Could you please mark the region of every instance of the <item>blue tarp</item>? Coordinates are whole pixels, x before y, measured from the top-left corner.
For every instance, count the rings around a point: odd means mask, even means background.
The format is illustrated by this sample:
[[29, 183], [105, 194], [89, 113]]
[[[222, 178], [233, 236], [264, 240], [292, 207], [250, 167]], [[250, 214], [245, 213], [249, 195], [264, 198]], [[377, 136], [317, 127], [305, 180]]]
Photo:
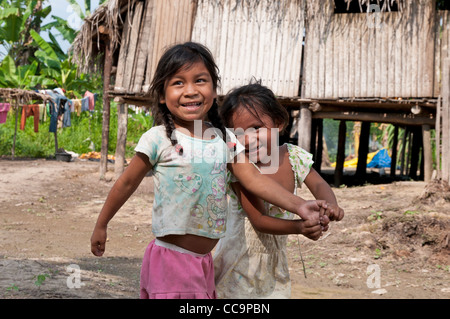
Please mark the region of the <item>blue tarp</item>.
[[386, 149], [382, 149], [377, 152], [372, 159], [372, 161], [367, 164], [368, 169], [369, 168], [375, 168], [390, 167], [391, 163], [391, 159]]

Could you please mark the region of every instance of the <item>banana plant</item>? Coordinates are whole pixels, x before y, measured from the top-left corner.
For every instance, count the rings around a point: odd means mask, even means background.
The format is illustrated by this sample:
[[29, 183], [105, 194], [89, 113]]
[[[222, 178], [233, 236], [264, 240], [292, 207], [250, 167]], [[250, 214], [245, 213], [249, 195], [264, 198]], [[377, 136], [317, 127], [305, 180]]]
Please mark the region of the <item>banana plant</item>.
[[38, 33], [33, 30], [30, 33], [39, 48], [35, 53], [35, 57], [41, 64], [41, 75], [47, 79], [45, 84], [48, 86], [63, 88], [67, 91], [73, 91], [81, 85], [86, 85], [86, 78], [85, 74], [77, 75], [77, 67], [71, 60], [71, 58], [66, 55], [62, 61], [60, 57], [50, 44], [43, 39]]
[[32, 54], [33, 50], [30, 39], [30, 30], [40, 29], [41, 21], [52, 11], [50, 6], [42, 8], [43, 0], [0, 0], [0, 43], [2, 54], [11, 56], [17, 65], [28, 63], [28, 57]]
[[38, 74], [38, 62], [34, 61], [30, 64], [26, 65], [16, 66], [12, 57], [8, 55], [3, 59], [0, 65], [0, 87], [9, 88], [30, 89], [34, 88], [38, 84], [50, 84], [49, 80], [45, 78]]

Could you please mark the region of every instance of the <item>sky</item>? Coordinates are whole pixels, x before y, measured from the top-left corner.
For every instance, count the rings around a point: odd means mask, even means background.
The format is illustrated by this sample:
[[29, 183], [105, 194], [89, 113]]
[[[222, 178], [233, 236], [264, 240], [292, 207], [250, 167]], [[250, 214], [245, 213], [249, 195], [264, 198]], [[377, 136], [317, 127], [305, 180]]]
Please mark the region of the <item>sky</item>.
[[[53, 15], [64, 19], [68, 21], [69, 25], [76, 30], [80, 29], [83, 22], [73, 10], [70, 4], [67, 0], [48, 0], [43, 4], [51, 5], [52, 10], [48, 17], [43, 21], [43, 24], [50, 23], [53, 19], [50, 17]], [[70, 43], [64, 40], [64, 39], [55, 29], [54, 35], [58, 41], [63, 51], [66, 52], [70, 46]], [[91, 0], [91, 13], [99, 6], [99, 0]], [[84, 11], [84, 6], [85, 0], [76, 0], [80, 6]], [[41, 34], [45, 40], [49, 40], [45, 34]]]

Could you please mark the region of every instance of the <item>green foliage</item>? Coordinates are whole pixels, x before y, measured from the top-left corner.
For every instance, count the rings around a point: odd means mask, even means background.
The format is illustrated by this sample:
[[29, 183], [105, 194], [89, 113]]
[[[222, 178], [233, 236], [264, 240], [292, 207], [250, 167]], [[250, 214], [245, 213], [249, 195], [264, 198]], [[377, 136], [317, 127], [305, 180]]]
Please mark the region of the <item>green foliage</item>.
[[51, 7], [41, 8], [37, 9], [38, 0], [5, 0], [0, 2], [0, 46], [2, 46], [7, 55], [11, 56], [16, 63], [16, 65], [28, 63], [22, 60], [25, 52], [32, 52], [33, 48], [29, 41], [29, 33], [33, 28], [37, 28], [41, 25], [41, 21], [51, 12]]
[[[66, 95], [70, 98], [82, 98], [87, 90], [99, 94], [94, 112], [84, 112], [77, 116], [75, 112], [71, 114], [71, 127], [61, 128], [57, 131], [58, 147], [80, 154], [92, 151], [100, 151], [102, 135], [102, 74], [78, 74], [76, 66], [62, 49], [51, 31], [53, 27], [59, 31], [65, 40], [72, 42], [78, 33], [69, 25], [67, 21], [55, 16], [51, 17], [55, 20], [45, 25], [41, 25], [42, 20], [51, 13], [51, 6], [41, 7], [36, 0], [0, 0], [0, 46], [6, 54], [0, 61], [0, 87], [11, 88], [18, 88], [31, 90], [36, 88], [43, 89], [61, 88], [66, 90]], [[17, 130], [15, 150], [15, 156], [22, 157], [46, 157], [53, 156], [55, 151], [55, 142], [54, 135], [49, 133], [50, 117], [40, 123], [39, 132], [34, 133], [33, 118], [28, 118], [24, 131]], [[141, 113], [137, 114], [130, 110], [128, 125], [126, 156], [131, 156], [134, 152], [134, 148], [141, 135], [153, 125], [152, 117]], [[11, 155], [16, 119], [16, 109], [12, 108], [8, 115], [6, 123], [0, 125], [0, 155]], [[109, 153], [114, 155], [116, 146], [117, 120], [117, 111], [114, 103], [111, 108], [111, 115], [109, 145]], [[91, 0], [84, 0], [84, 12], [76, 0], [66, 0], [74, 11], [82, 20], [91, 14]], [[46, 41], [41, 37], [41, 32], [47, 32], [50, 40]], [[30, 101], [30, 103], [41, 103], [41, 101]], [[21, 114], [18, 114], [17, 120], [21, 120]], [[24, 52], [28, 53], [24, 59]]]
[[[94, 112], [82, 112], [79, 117], [76, 113], [72, 113], [71, 120], [71, 127], [58, 128], [58, 144], [60, 148], [80, 154], [101, 150], [102, 128], [102, 101], [98, 99]], [[31, 117], [27, 119], [24, 131], [18, 129], [17, 134], [15, 152], [16, 157], [31, 157], [44, 158], [54, 156], [55, 151], [54, 140], [54, 135], [49, 132], [50, 119], [40, 123], [38, 133], [34, 133], [33, 118]], [[141, 113], [137, 114], [130, 110], [128, 125], [128, 129], [126, 151], [126, 156], [131, 157], [134, 153], [134, 149], [141, 135], [153, 126], [153, 120], [152, 116]], [[11, 110], [8, 115], [6, 123], [0, 125], [0, 155], [10, 156], [13, 142], [15, 119], [15, 115]], [[109, 154], [115, 154], [117, 135], [117, 107], [112, 103], [111, 110], [110, 132], [109, 139]]]
[[20, 88], [25, 89], [33, 87], [38, 83], [43, 81], [42, 77], [37, 75], [38, 62], [34, 61], [28, 65], [23, 65], [16, 67], [14, 62], [12, 58], [8, 55], [3, 60], [0, 64], [0, 87]]
[[46, 273], [44, 274], [40, 274], [35, 277], [36, 281], [35, 279], [35, 284], [38, 288], [39, 287], [43, 284], [46, 279], [50, 277], [50, 275]]

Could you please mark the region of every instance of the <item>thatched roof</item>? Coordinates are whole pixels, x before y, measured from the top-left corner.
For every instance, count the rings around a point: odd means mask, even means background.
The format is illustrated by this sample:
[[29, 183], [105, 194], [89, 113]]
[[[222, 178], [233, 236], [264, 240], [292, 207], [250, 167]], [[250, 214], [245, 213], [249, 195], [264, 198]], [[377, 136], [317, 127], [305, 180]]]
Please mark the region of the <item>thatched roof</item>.
[[82, 26], [69, 51], [70, 51], [74, 61], [79, 66], [81, 71], [88, 71], [92, 66], [91, 60], [102, 51], [100, 46], [101, 42], [101, 33], [107, 33], [111, 42], [113, 51], [117, 47], [120, 42], [120, 28], [123, 23], [121, 16], [122, 8], [129, 6], [136, 0], [109, 0], [103, 4], [93, 12], [93, 14], [86, 18]]

